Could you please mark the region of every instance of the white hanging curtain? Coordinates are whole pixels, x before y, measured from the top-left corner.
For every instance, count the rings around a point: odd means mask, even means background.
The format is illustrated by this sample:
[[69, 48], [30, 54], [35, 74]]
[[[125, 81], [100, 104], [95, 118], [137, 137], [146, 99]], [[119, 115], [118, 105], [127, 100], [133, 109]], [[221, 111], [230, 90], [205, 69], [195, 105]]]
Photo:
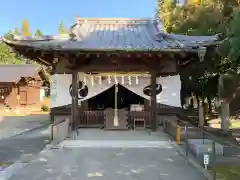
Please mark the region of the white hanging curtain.
[[82, 98], [80, 97], [78, 98], [80, 98], [78, 102], [84, 101], [89, 99], [93, 97], [102, 93], [113, 86], [115, 82], [113, 81], [109, 82], [109, 79], [105, 77], [101, 81], [101, 83], [97, 83], [99, 82], [99, 76], [95, 76], [87, 75], [87, 76], [83, 73], [79, 73], [79, 80], [84, 79], [85, 76], [86, 81], [87, 82], [85, 82], [88, 88], [88, 92], [87, 96]]
[[[162, 92], [157, 95], [157, 102], [163, 104], [177, 107], [181, 107], [181, 103], [180, 96], [181, 85], [180, 76], [176, 75], [177, 76], [161, 77], [157, 78], [157, 83], [162, 85]], [[69, 93], [69, 87], [72, 82], [72, 78], [71, 74], [56, 74], [51, 77], [51, 107], [55, 107], [67, 105], [72, 103], [72, 99]], [[83, 101], [93, 97], [105, 91], [114, 85], [116, 81], [112, 80], [109, 84], [108, 76], [100, 82], [102, 83], [97, 83], [99, 79], [95, 79], [96, 84], [92, 85], [91, 76], [86, 76], [82, 73], [79, 73], [79, 80], [86, 81], [88, 88], [88, 95], [78, 101]], [[129, 85], [128, 77], [122, 78], [118, 80], [119, 85], [120, 84], [129, 90], [142, 97], [150, 100], [150, 96], [144, 94], [143, 89], [150, 85], [150, 77], [142, 77], [139, 74], [138, 78], [138, 82], [137, 84], [134, 75]], [[98, 76], [94, 78], [99, 78]]]
[[[157, 98], [157, 103], [159, 103], [171, 106], [177, 107], [181, 107], [180, 93], [181, 89], [181, 85], [180, 76], [178, 75], [174, 76], [162, 77], [157, 78], [157, 84], [161, 84], [162, 88], [162, 92], [159, 93], [156, 98]], [[150, 77], [143, 77], [139, 76], [138, 79], [138, 83], [137, 85], [133, 80], [131, 84], [125, 81], [124, 84], [120, 83], [123, 86], [129, 90], [142, 97], [146, 99], [150, 100], [150, 96], [144, 94], [143, 90], [147, 88], [146, 87], [150, 85]]]
[[[51, 79], [56, 83], [55, 88], [51, 87], [51, 107], [55, 107], [67, 105], [72, 103], [72, 99], [69, 92], [69, 88], [72, 82], [72, 75], [70, 74], [54, 74]], [[82, 99], [79, 95], [79, 103], [82, 101], [89, 99], [105, 91], [114, 85], [115, 82], [113, 82], [109, 83], [107, 78], [103, 80], [102, 81], [100, 85], [97, 80], [98, 77], [93, 77], [97, 79], [94, 79], [94, 84], [91, 76], [86, 76], [82, 73], [79, 73], [77, 78], [87, 84], [88, 89], [88, 93], [86, 97], [82, 97]]]
[[90, 83], [87, 83], [88, 89], [88, 95], [86, 97], [79, 99], [79, 102], [87, 100], [93, 97], [102, 93], [110, 88], [114, 85], [114, 82], [113, 82], [109, 84], [108, 81], [103, 80], [101, 84], [95, 84], [94, 86], [88, 85]]
[[150, 84], [150, 79], [147, 77], [138, 77], [138, 84], [136, 84], [135, 77], [132, 77], [132, 79], [130, 83], [129, 82], [129, 77], [125, 77], [124, 85], [122, 82], [119, 82], [121, 85], [134, 93], [146, 99], [150, 99], [151, 98], [143, 93], [143, 89]]
[[51, 108], [71, 104], [71, 97], [69, 93], [69, 85], [70, 87], [72, 77], [71, 74], [54, 74], [51, 78], [51, 97], [50, 106]]
[[181, 97], [180, 93], [181, 89], [181, 84], [180, 75], [174, 75], [176, 76], [161, 77], [157, 78], [157, 83], [162, 85], [162, 92], [158, 95], [157, 96], [157, 102], [163, 104], [176, 107], [181, 107]]

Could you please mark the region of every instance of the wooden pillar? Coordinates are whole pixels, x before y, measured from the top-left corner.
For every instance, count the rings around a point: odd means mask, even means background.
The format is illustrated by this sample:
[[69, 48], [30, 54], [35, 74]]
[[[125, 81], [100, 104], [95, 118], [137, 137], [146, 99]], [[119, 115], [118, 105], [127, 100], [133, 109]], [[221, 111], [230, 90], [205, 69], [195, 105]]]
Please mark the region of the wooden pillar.
[[156, 71], [152, 70], [151, 73], [151, 109], [150, 107], [151, 115], [152, 131], [156, 131], [157, 125], [157, 107], [156, 92]]
[[77, 79], [78, 81], [77, 76], [78, 75], [77, 71], [72, 71], [72, 107], [71, 111], [72, 121], [72, 130], [75, 130], [76, 126], [77, 117], [78, 101], [77, 85]]

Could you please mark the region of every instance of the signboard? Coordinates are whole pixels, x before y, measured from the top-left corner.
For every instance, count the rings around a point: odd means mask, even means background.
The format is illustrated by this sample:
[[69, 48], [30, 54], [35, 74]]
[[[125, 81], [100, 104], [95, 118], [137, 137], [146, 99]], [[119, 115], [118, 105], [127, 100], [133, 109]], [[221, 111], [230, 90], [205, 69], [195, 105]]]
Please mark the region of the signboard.
[[207, 170], [207, 166], [209, 165], [209, 158], [210, 158], [208, 154], [204, 154], [204, 162], [205, 170]]
[[204, 165], [208, 165], [209, 163], [209, 155], [208, 154], [204, 154]]

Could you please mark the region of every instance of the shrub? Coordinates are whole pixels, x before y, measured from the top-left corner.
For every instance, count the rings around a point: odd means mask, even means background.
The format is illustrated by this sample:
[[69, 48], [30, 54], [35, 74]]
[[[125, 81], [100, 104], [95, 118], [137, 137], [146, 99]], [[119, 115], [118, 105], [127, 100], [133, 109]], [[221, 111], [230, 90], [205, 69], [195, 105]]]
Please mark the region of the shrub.
[[46, 105], [42, 105], [41, 110], [45, 112], [49, 111], [49, 107]]

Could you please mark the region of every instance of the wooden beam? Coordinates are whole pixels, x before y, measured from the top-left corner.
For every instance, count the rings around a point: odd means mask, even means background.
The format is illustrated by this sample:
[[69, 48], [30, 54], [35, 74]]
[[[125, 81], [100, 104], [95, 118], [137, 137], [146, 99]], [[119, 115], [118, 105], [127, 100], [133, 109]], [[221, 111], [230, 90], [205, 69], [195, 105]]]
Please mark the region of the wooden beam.
[[155, 70], [151, 70], [150, 74], [151, 72], [151, 117], [152, 131], [155, 132], [157, 128], [157, 107], [156, 92], [156, 72]]
[[72, 71], [72, 104], [71, 115], [72, 119], [71, 120], [72, 126], [72, 130], [75, 130], [76, 126], [77, 118], [78, 100], [77, 85], [77, 78], [78, 72], [76, 71]]
[[101, 65], [93, 65], [83, 66], [79, 69], [83, 72], [108, 72], [115, 71], [128, 72], [135, 71], [144, 72], [149, 71], [149, 67], [148, 69], [146, 66], [139, 64], [131, 64], [113, 65], [103, 64]]
[[92, 59], [92, 57], [90, 56], [82, 56], [82, 59], [78, 57], [79, 58], [74, 58], [74, 59], [71, 64], [70, 64], [65, 67], [72, 70], [76, 70], [82, 68], [82, 66], [83, 66], [87, 67], [90, 63], [91, 65]]

